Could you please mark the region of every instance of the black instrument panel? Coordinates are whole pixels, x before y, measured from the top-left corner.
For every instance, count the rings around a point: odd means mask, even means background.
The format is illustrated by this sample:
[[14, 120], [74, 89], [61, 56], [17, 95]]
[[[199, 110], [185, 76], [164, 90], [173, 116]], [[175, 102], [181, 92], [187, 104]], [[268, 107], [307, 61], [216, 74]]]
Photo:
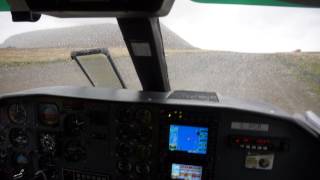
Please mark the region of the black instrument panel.
[[313, 173], [320, 159], [318, 154], [319, 144], [317, 140], [297, 125], [279, 117], [227, 108], [203, 106], [196, 106], [185, 104], [178, 105], [174, 104], [85, 99], [83, 98], [59, 97], [44, 95], [38, 96], [13, 97], [1, 100], [0, 105], [1, 112], [0, 121], [0, 173], [1, 179], [12, 179], [12, 177], [22, 175], [21, 179], [31, 179], [38, 170], [44, 171], [48, 179], [97, 180], [158, 179], [171, 179], [200, 180], [245, 178], [246, 179], [299, 179], [317, 176]]

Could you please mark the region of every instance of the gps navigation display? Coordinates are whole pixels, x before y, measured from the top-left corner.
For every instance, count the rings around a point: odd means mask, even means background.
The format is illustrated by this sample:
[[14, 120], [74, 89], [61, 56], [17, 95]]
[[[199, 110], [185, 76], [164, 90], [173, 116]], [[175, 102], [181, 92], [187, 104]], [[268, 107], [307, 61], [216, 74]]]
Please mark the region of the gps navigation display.
[[169, 144], [169, 150], [172, 151], [183, 151], [188, 153], [201, 154], [206, 154], [207, 152], [208, 131], [208, 128], [202, 127], [187, 126], [181, 125], [170, 125]]
[[188, 180], [201, 180], [202, 174], [202, 168], [201, 166], [187, 165], [183, 164], [179, 164], [173, 163], [171, 169], [171, 179]]

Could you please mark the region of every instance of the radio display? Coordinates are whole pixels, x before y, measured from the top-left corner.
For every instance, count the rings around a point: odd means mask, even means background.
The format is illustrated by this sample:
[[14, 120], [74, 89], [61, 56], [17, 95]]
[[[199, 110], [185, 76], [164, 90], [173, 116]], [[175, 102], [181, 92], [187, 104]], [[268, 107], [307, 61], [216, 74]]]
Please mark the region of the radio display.
[[201, 180], [202, 174], [202, 167], [200, 166], [191, 165], [179, 164], [173, 163], [171, 169], [171, 179], [188, 180]]
[[189, 153], [198, 154], [206, 154], [207, 152], [208, 132], [208, 128], [202, 127], [189, 126], [179, 125], [170, 125], [169, 144], [169, 150], [172, 151], [181, 151]]

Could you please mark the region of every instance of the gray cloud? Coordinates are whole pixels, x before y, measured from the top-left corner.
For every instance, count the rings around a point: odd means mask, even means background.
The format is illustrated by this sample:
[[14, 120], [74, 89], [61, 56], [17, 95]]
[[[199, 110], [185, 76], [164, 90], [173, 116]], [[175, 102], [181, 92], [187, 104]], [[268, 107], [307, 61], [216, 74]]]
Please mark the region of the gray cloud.
[[[299, 48], [305, 51], [320, 51], [320, 9], [304, 8], [289, 8], [256, 6], [230, 5], [219, 5], [195, 3], [190, 0], [177, 0], [171, 12], [167, 17], [161, 18], [161, 22], [165, 24], [170, 29], [194, 46], [205, 49], [220, 50], [242, 51], [247, 52], [264, 52], [287, 51], [292, 51]], [[93, 24], [109, 22], [116, 23], [115, 19], [62, 19], [45, 16], [38, 22], [34, 23], [12, 23], [11, 18], [9, 13], [0, 12], [0, 19], [1, 24], [0, 35], [0, 43], [12, 35], [35, 30], [84, 25], [85, 24]]]

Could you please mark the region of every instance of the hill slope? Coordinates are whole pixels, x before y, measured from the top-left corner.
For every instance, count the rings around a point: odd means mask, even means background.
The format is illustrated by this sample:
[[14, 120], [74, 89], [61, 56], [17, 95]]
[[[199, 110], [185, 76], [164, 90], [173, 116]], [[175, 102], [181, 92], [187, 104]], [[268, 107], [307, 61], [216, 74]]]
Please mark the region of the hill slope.
[[[19, 34], [11, 37], [6, 40], [3, 44], [0, 44], [0, 48], [12, 47], [17, 48], [83, 48], [106, 47], [125, 47], [125, 45], [119, 28], [117, 24], [106, 23], [106, 24], [89, 25], [73, 27], [53, 29], [41, 30]], [[183, 49], [192, 49], [193, 47], [163, 25], [161, 25], [162, 32], [164, 41], [164, 45], [166, 48]]]

